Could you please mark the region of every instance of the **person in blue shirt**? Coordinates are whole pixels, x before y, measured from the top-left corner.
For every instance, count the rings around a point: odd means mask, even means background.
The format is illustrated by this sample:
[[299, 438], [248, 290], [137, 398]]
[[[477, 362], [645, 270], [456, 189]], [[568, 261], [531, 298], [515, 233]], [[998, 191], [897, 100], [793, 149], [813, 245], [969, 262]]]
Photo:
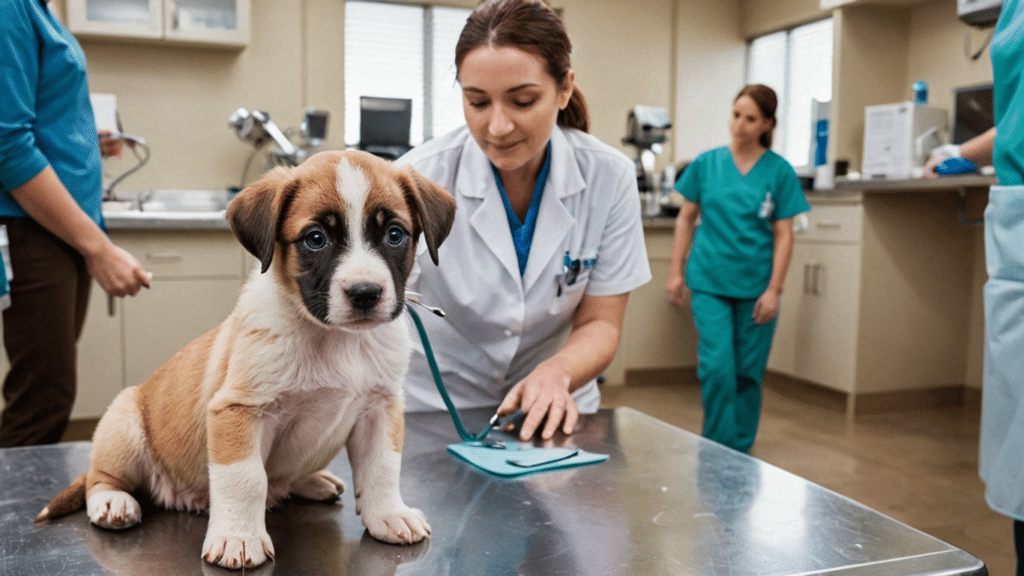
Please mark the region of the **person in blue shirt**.
[[747, 453], [755, 440], [761, 409], [761, 383], [772, 341], [782, 287], [793, 249], [792, 217], [810, 209], [796, 174], [787, 161], [770, 149], [777, 102], [775, 92], [765, 85], [750, 85], [743, 88], [734, 100], [730, 122], [731, 144], [701, 153], [685, 170], [676, 187], [685, 198], [676, 222], [671, 263], [667, 280], [668, 299], [673, 305], [683, 306], [688, 292], [698, 339], [698, 371], [704, 409], [703, 436], [735, 449]]
[[[1024, 576], [1024, 460], [1021, 456], [1021, 447], [1024, 442], [1024, 285], [1024, 1], [1004, 0], [990, 46], [993, 74], [994, 127], [959, 146], [954, 152], [978, 165], [994, 164], [999, 185], [991, 187], [984, 218], [986, 267], [988, 275], [984, 290], [985, 328], [985, 345], [980, 446], [980, 475], [986, 485], [986, 500], [991, 509], [1012, 519], [1019, 576]], [[925, 177], [934, 177], [934, 166], [944, 158], [936, 156], [926, 166]]]
[[[76, 40], [52, 15], [45, 0], [4, 0], [0, 5], [0, 127], [0, 224], [6, 228], [10, 246], [10, 307], [3, 312], [3, 339], [11, 367], [3, 383], [4, 408], [0, 418], [0, 447], [58, 442], [66, 427], [76, 392], [76, 342], [84, 322], [91, 278], [95, 278], [106, 292], [115, 296], [133, 295], [150, 281], [144, 269], [134, 256], [110, 242], [103, 229], [101, 148], [90, 105], [84, 53]], [[118, 144], [104, 143], [104, 151], [116, 152]]]

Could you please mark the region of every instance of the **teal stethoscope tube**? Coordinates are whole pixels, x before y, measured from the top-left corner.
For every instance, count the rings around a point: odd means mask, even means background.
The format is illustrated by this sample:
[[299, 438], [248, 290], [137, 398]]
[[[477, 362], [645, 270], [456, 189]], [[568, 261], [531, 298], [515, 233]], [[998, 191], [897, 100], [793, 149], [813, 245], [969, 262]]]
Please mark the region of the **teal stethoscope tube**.
[[498, 418], [497, 413], [492, 417], [487, 427], [477, 435], [472, 435], [466, 430], [450, 397], [442, 381], [432, 348], [422, 323], [418, 315], [413, 309], [411, 305], [407, 305], [406, 308], [415, 323], [435, 384], [450, 414], [456, 429], [461, 439], [465, 442], [478, 442], [483, 440], [496, 425]]

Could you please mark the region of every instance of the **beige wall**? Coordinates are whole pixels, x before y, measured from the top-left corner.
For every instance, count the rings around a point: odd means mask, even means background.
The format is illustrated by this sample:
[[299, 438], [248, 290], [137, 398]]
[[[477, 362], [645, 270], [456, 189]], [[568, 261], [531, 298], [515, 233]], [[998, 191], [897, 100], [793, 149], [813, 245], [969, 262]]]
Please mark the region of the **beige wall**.
[[813, 21], [825, 18], [830, 15], [830, 11], [821, 9], [819, 0], [742, 0], [742, 18], [741, 27], [744, 37], [750, 38]]
[[676, 0], [676, 36], [675, 57], [676, 89], [674, 103], [674, 135], [676, 159], [691, 159], [704, 150], [727, 144], [729, 140], [728, 121], [733, 96], [742, 88], [744, 79], [746, 41], [740, 29], [741, 14], [741, 0]]
[[[227, 126], [227, 118], [237, 107], [266, 110], [281, 128], [299, 127], [303, 108], [313, 106], [331, 111], [328, 147], [342, 147], [344, 92], [343, 49], [343, 3], [336, 0], [302, 0], [295, 2], [252, 0], [252, 30], [250, 46], [240, 51], [188, 48], [164, 45], [90, 40], [83, 41], [89, 64], [91, 91], [116, 93], [125, 131], [145, 138], [153, 151], [149, 164], [119, 185], [119, 190], [155, 188], [222, 188], [238, 184], [252, 147], [238, 140]], [[627, 4], [615, 1], [563, 0], [554, 3], [562, 12], [574, 43], [573, 65], [591, 110], [593, 134], [633, 155], [634, 151], [620, 144], [629, 110], [636, 104], [671, 107], [674, 82], [672, 62], [674, 0], [635, 0]], [[106, 162], [106, 173], [116, 175], [135, 165], [130, 154], [123, 159]], [[249, 174], [250, 182], [263, 167], [262, 159], [257, 157]], [[476, 0], [456, 0], [443, 3], [473, 7]], [[672, 158], [671, 146], [662, 157]]]
[[992, 82], [992, 72], [990, 56], [987, 48], [976, 61], [965, 55], [965, 34], [969, 36], [971, 49], [976, 52], [992, 30], [981, 31], [962, 22], [956, 17], [956, 3], [941, 0], [914, 7], [911, 14], [907, 61], [907, 85], [921, 78], [929, 83], [929, 105], [950, 109], [952, 88], [959, 86], [966, 86]]

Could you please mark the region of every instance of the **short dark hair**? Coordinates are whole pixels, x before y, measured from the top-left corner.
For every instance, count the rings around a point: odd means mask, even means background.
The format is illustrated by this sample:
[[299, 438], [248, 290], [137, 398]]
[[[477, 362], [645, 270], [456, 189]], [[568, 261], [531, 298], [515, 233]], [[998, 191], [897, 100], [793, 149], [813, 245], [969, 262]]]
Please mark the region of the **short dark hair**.
[[[541, 0], [484, 0], [470, 15], [460, 35], [455, 52], [455, 63], [458, 70], [467, 54], [477, 48], [484, 46], [506, 46], [515, 47], [538, 56], [546, 62], [548, 72], [555, 80], [558, 86], [562, 86], [566, 80], [570, 67], [571, 42], [564, 24], [554, 11]], [[568, 105], [558, 113], [557, 124], [588, 132], [590, 120], [586, 102], [579, 88], [574, 86]]]

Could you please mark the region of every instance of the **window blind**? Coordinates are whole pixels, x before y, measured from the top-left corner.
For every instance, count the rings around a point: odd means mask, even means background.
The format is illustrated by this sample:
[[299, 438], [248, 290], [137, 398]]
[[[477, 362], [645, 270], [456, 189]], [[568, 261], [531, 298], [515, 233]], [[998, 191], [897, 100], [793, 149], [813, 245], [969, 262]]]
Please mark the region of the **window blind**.
[[772, 148], [796, 167], [812, 166], [812, 100], [830, 101], [832, 97], [833, 23], [830, 18], [791, 29], [755, 38], [748, 44], [747, 83], [763, 83], [773, 88], [779, 96], [778, 123]]
[[454, 8], [399, 4], [359, 0], [348, 0], [345, 4], [345, 142], [350, 145], [358, 145], [360, 121], [359, 97], [366, 96], [412, 99], [412, 117], [409, 142], [414, 145], [443, 134], [464, 123], [461, 102], [461, 93], [455, 81], [454, 50], [458, 37], [471, 10]]

